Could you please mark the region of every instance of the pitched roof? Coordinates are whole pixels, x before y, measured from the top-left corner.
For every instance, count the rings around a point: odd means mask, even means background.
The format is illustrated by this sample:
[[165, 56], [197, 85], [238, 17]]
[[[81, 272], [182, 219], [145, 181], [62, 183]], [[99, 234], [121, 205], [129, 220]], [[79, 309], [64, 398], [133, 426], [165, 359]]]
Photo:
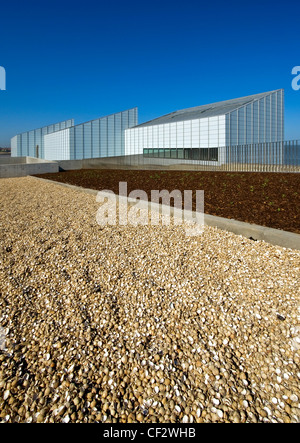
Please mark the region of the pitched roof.
[[199, 106], [176, 111], [138, 125], [135, 127], [149, 126], [162, 124], [195, 119], [217, 116], [226, 114], [240, 107], [248, 104], [252, 102], [260, 99], [280, 90], [274, 90], [274, 91], [257, 94], [240, 98]]

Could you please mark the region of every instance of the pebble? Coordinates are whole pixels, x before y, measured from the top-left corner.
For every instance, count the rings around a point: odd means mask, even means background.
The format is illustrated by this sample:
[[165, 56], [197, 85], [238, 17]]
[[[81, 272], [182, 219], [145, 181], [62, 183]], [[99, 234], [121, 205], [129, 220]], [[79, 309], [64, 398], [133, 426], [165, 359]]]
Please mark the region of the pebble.
[[1, 222], [0, 235], [0, 332], [5, 331], [5, 351], [0, 353], [0, 422], [84, 422], [123, 423], [263, 422], [293, 423], [299, 421], [299, 349], [295, 345], [299, 337], [299, 289], [300, 252], [292, 249], [281, 248], [206, 226], [200, 237], [188, 237], [183, 226], [99, 226], [96, 221], [98, 206], [95, 196], [27, 177], [12, 179], [1, 179], [0, 183], [5, 192], [0, 193]]

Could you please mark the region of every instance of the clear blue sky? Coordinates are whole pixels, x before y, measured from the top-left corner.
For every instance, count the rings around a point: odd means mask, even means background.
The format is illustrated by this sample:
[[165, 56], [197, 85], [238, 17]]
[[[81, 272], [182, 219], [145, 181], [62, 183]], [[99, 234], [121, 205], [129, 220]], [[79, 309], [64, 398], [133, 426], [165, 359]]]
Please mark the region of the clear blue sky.
[[56, 1], [14, 0], [0, 3], [0, 66], [5, 67], [7, 76], [7, 91], [0, 91], [0, 146], [9, 145], [11, 137], [15, 134], [69, 118], [73, 118], [78, 123], [132, 107], [138, 106], [140, 123], [175, 110], [281, 88], [285, 89], [285, 139], [300, 138], [300, 92], [292, 89], [292, 67], [300, 65], [300, 49], [299, 30], [300, 2], [287, 0], [279, 2], [256, 0], [250, 2], [232, 1], [147, 1]]

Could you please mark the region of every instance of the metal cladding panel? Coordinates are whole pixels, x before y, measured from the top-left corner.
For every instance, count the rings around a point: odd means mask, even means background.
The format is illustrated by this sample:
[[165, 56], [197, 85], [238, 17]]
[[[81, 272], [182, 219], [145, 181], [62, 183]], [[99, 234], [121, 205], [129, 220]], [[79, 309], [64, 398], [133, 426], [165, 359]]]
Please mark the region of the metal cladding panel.
[[11, 157], [15, 157], [18, 156], [18, 136], [16, 136], [11, 139]]
[[[170, 148], [170, 125], [166, 125], [168, 124], [164, 125], [163, 126], [163, 143], [166, 148]], [[148, 128], [144, 128], [144, 134], [147, 135], [148, 133]], [[146, 143], [144, 144], [148, 145], [148, 141], [146, 138]]]
[[35, 151], [36, 147], [35, 140], [35, 131], [30, 131], [28, 134], [28, 153], [30, 157], [35, 157]]
[[75, 128], [74, 126], [69, 128], [69, 134], [70, 152], [70, 160], [72, 160], [76, 159], [75, 152]]
[[82, 159], [84, 158], [83, 147], [84, 149], [83, 142], [83, 125], [78, 125], [74, 127], [74, 140], [75, 158], [78, 159]]
[[186, 148], [191, 148], [192, 144], [192, 140], [191, 133], [192, 129], [191, 128], [191, 120], [188, 120], [183, 122], [183, 146]]
[[136, 108], [134, 108], [124, 112], [128, 112], [128, 128], [135, 126], [138, 124], [138, 109]]
[[238, 116], [238, 130], [237, 128], [238, 134], [238, 140], [241, 142], [239, 143], [245, 144], [246, 142], [245, 126], [246, 112], [246, 107], [241, 107], [243, 108], [239, 109]]
[[[246, 106], [246, 144], [248, 144], [252, 143], [253, 137], [253, 129], [252, 125], [253, 119], [253, 104]], [[237, 137], [237, 144], [239, 144], [238, 139]]]
[[23, 156], [27, 156], [29, 155], [28, 146], [28, 133], [25, 133], [21, 134], [21, 155]]
[[120, 156], [125, 154], [125, 130], [131, 126], [136, 125], [137, 121], [137, 108], [129, 110], [103, 117], [89, 122], [74, 126], [74, 141], [71, 139], [71, 147], [72, 157], [76, 159], [93, 158], [98, 158], [110, 156]]
[[92, 126], [91, 122], [90, 122], [83, 124], [83, 144], [84, 150], [83, 148], [84, 158], [91, 158], [92, 156]]
[[192, 148], [196, 148], [200, 147], [200, 121], [198, 120], [192, 120], [191, 123], [191, 133], [192, 137], [191, 142], [191, 146]]
[[70, 160], [70, 141], [69, 128], [63, 130], [54, 132], [44, 136], [44, 142], [45, 158], [48, 160]]
[[[147, 145], [151, 150], [153, 147], [153, 127], [148, 127], [147, 130]], [[131, 129], [130, 131], [127, 132], [131, 133]]]
[[268, 94], [226, 115], [226, 146], [232, 146], [256, 143], [278, 142], [283, 141], [284, 135], [284, 104], [283, 102], [284, 90], [279, 90]]
[[122, 118], [121, 114], [116, 114], [114, 120], [114, 127], [115, 135], [114, 133], [115, 149], [115, 154], [116, 156], [120, 156], [123, 155], [124, 150], [122, 148], [122, 127], [121, 122]]
[[105, 119], [100, 119], [99, 124], [100, 122], [100, 143], [99, 147], [100, 157], [107, 157], [107, 120]]
[[107, 141], [108, 149], [107, 153], [109, 157], [114, 156], [115, 156], [115, 142], [114, 135], [115, 137], [114, 128], [114, 116], [110, 116], [108, 117], [107, 118]]
[[221, 147], [226, 146], [226, 122], [225, 115], [223, 116], [219, 116], [218, 129], [219, 140], [218, 141], [218, 146]]
[[137, 128], [134, 133], [134, 153], [136, 153], [139, 148], [139, 131]]
[[170, 126], [170, 146], [171, 148], [175, 146], [175, 148], [177, 144], [176, 127], [177, 127], [176, 123], [172, 123], [168, 126]]
[[131, 133], [128, 131], [124, 131], [125, 135], [125, 155], [129, 155], [129, 152], [127, 152], [127, 147], [131, 146]]
[[266, 97], [265, 106], [265, 119], [266, 142], [271, 141], [271, 97], [269, 96]]
[[92, 122], [92, 143], [91, 141], [92, 149], [92, 155], [95, 159], [96, 158], [100, 157], [100, 124], [99, 120], [96, 120]]
[[283, 141], [284, 139], [284, 91], [282, 90], [277, 93], [277, 137], [278, 141]]
[[238, 144], [238, 140], [237, 131], [238, 126], [237, 119], [238, 113], [237, 111], [233, 111], [231, 114], [230, 123], [230, 134], [231, 144], [236, 145]]

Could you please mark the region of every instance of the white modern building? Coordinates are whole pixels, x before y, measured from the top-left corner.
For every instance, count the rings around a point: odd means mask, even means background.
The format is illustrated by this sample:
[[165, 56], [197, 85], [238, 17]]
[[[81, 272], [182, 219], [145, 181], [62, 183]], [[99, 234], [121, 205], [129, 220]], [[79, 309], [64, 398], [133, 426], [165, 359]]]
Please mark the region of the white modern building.
[[44, 159], [45, 158], [44, 147], [44, 137], [49, 134], [74, 126], [74, 120], [70, 119], [59, 123], [54, 124], [17, 135], [11, 139], [11, 156], [14, 157], [36, 157]]
[[125, 129], [138, 125], [137, 108], [133, 108], [128, 110], [110, 115], [81, 124], [74, 125], [74, 120], [70, 120], [43, 128], [17, 135], [11, 141], [11, 154], [13, 157], [18, 156], [26, 156], [37, 157], [48, 160], [71, 160], [120, 156], [125, 155]]
[[[138, 125], [138, 109], [134, 108], [82, 124], [77, 125], [71, 120], [37, 130], [18, 135], [11, 140], [12, 156], [31, 156], [51, 160], [70, 160], [107, 157], [141, 155], [146, 158], [161, 158], [184, 162], [188, 161], [216, 165], [230, 162], [232, 154], [237, 146], [248, 145], [252, 148], [243, 149], [241, 162], [253, 162], [253, 156], [259, 154], [254, 150], [259, 148], [259, 144], [280, 143], [284, 141], [284, 93], [283, 88], [273, 91], [177, 111]], [[270, 154], [264, 151], [264, 159]], [[279, 151], [278, 159], [282, 156]]]
[[207, 164], [224, 163], [229, 161], [229, 154], [228, 147], [234, 147], [238, 145], [252, 145], [271, 142], [282, 142], [284, 138], [284, 91], [281, 89], [274, 91], [250, 96], [177, 111], [139, 125], [125, 131], [125, 155], [140, 154], [150, 157], [203, 161]]

